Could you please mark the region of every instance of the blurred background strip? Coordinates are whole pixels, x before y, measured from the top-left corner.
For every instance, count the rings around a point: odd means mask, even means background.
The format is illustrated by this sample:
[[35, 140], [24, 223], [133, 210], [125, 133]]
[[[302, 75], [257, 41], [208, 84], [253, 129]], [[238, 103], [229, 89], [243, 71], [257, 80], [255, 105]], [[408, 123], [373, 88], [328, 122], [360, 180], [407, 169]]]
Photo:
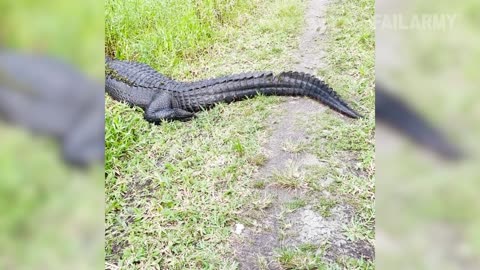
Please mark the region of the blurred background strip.
[[[376, 79], [387, 87], [389, 96], [404, 104], [398, 108], [409, 108], [429, 128], [422, 130], [417, 127], [418, 120], [408, 121], [408, 113], [402, 113], [397, 122], [413, 134], [413, 140], [405, 138], [404, 134], [377, 121], [376, 138], [376, 159], [377, 163], [376, 182], [376, 268], [381, 269], [480, 269], [480, 172], [478, 159], [480, 127], [479, 80], [480, 40], [479, 1], [469, 0], [456, 2], [423, 0], [419, 1], [404, 1], [378, 0], [376, 4]], [[451, 162], [441, 156], [456, 154], [458, 149], [464, 150], [467, 157], [459, 162]], [[382, 97], [377, 93], [377, 114]], [[431, 134], [443, 134], [437, 138]], [[381, 106], [395, 107], [385, 103]]]
[[89, 0], [85, 1], [43, 0], [1, 0], [0, 33], [0, 242], [0, 269], [91, 269], [103, 267], [103, 174], [104, 114], [103, 73], [103, 2]]

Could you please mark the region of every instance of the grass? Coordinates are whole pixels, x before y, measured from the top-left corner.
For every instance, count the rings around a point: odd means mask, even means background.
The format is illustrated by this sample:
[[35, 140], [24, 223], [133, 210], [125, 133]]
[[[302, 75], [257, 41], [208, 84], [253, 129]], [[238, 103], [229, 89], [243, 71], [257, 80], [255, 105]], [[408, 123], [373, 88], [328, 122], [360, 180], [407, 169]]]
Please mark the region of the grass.
[[277, 259], [280, 263], [283, 269], [308, 270], [337, 270], [342, 269], [363, 270], [374, 269], [374, 263], [363, 259], [356, 259], [348, 257], [339, 257], [334, 264], [328, 264], [323, 261], [321, 249], [323, 248], [318, 249], [318, 247], [310, 245], [306, 245], [295, 249], [284, 249], [277, 251]]
[[298, 165], [293, 163], [289, 163], [286, 168], [282, 171], [278, 172], [274, 172], [271, 178], [271, 182], [275, 185], [283, 188], [290, 189], [298, 189], [305, 185], [306, 177], [305, 172], [302, 171]]
[[314, 208], [317, 212], [319, 212], [322, 217], [330, 217], [332, 208], [336, 206], [338, 203], [333, 199], [328, 199], [324, 197], [321, 197], [315, 205]]
[[304, 142], [298, 142], [288, 141], [284, 143], [282, 147], [282, 150], [290, 153], [299, 153], [303, 151], [307, 150], [307, 148]]
[[160, 2], [154, 1], [145, 1], [133, 0], [123, 1], [107, 0], [106, 5], [106, 23], [105, 27], [106, 39], [106, 53], [120, 59], [130, 59], [142, 62], [149, 62], [155, 59], [153, 67], [169, 70], [176, 67], [186, 59], [195, 60], [202, 54], [219, 38], [219, 26], [226, 24], [233, 24], [238, 16], [252, 7], [253, 1], [249, 0], [233, 1], [175, 1], [169, 0]]
[[335, 265], [335, 266], [328, 268], [332, 270], [341, 269], [364, 270], [375, 269], [375, 265], [374, 262], [365, 260], [363, 259], [354, 259], [347, 257], [342, 257], [337, 260], [337, 265]]
[[286, 204], [287, 209], [291, 210], [289, 211], [293, 211], [295, 210], [303, 207], [307, 205], [306, 200], [297, 198], [291, 201]]
[[[106, 5], [106, 22], [105, 27], [106, 53], [120, 59], [129, 59], [147, 63], [166, 74], [181, 79], [189, 79], [215, 75], [215, 72], [226, 73], [243, 68], [252, 69], [262, 67], [275, 67], [270, 60], [280, 55], [284, 49], [294, 45], [290, 42], [283, 42], [292, 38], [298, 28], [302, 4], [289, 1], [283, 1], [273, 2], [254, 0], [220, 1], [175, 1], [171, 0], [162, 2], [133, 0], [123, 1], [107, 0]], [[253, 16], [252, 11], [256, 10], [267, 9], [269, 4], [276, 5], [274, 13], [285, 22], [268, 16], [257, 18]], [[223, 68], [214, 65], [225, 65], [227, 59], [237, 65]], [[206, 55], [216, 55], [228, 58], [214, 61]], [[245, 29], [246, 25], [253, 27], [252, 31], [241, 33], [237, 29]], [[275, 64], [281, 63], [280, 69], [285, 66], [284, 57], [279, 57]]]
[[277, 259], [281, 265], [284, 269], [309, 270], [320, 270], [327, 269], [325, 264], [322, 261], [321, 254], [316, 254], [316, 247], [314, 248], [310, 248], [288, 249], [283, 249], [277, 252]]

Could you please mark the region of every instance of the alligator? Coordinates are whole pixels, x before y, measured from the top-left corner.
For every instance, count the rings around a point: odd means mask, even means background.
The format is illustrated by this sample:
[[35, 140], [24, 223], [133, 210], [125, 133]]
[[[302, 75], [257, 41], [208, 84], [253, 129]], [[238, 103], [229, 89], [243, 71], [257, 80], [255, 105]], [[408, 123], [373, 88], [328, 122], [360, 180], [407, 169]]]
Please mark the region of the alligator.
[[375, 91], [376, 105], [376, 123], [382, 123], [393, 128], [405, 136], [410, 138], [414, 142], [434, 152], [440, 157], [446, 160], [455, 161], [463, 159], [466, 155], [459, 148], [448, 141], [442, 132], [428, 122], [406, 102], [394, 95], [381, 83], [377, 82]]
[[147, 121], [158, 124], [164, 121], [180, 120], [185, 121], [195, 117], [195, 113], [212, 107], [221, 102], [229, 103], [253, 97], [259, 94], [265, 95], [288, 96], [306, 96], [322, 103], [336, 111], [351, 118], [358, 118], [363, 117], [347, 105], [331, 87], [321, 80], [309, 74], [298, 72], [283, 72], [276, 75], [271, 72], [255, 72], [238, 74], [191, 82], [183, 82], [174, 80], [161, 74], [147, 64], [137, 62], [117, 60], [105, 57], [105, 91], [114, 99], [135, 106], [141, 107], [144, 111], [144, 117]]
[[104, 159], [104, 95], [102, 91], [103, 84], [88, 78], [75, 68], [56, 57], [43, 55], [1, 50], [0, 55], [0, 119], [8, 123], [36, 134], [55, 139], [60, 143], [63, 159], [67, 164], [84, 168], [94, 164], [98, 165], [103, 163]]

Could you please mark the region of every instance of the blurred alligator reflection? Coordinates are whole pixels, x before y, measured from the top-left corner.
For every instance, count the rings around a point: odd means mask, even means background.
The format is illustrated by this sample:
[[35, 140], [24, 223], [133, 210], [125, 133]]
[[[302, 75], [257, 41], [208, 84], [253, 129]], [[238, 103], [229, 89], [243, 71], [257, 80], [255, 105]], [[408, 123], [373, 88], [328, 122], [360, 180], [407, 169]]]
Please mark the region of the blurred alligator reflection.
[[447, 140], [441, 132], [432, 126], [402, 100], [398, 97], [394, 96], [388, 92], [382, 84], [377, 82], [376, 87], [376, 123], [384, 123], [393, 128], [402, 134], [411, 138], [414, 142], [431, 150], [439, 155], [439, 156], [448, 160], [459, 160], [463, 155], [460, 150], [449, 142]]
[[82, 167], [93, 164], [103, 164], [104, 154], [104, 102], [103, 85], [88, 79], [79, 71], [57, 59], [41, 55], [25, 54], [9, 51], [0, 51], [0, 118], [13, 125], [21, 127], [35, 134], [40, 134], [55, 138], [60, 143], [64, 160], [70, 164]]

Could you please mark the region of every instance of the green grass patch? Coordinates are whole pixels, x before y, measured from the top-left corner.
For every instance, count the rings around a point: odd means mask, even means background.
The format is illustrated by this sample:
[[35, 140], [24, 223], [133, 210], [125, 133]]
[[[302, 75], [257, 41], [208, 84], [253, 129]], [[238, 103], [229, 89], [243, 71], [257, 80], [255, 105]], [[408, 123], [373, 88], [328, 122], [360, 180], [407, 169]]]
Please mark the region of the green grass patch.
[[284, 170], [278, 172], [274, 172], [270, 178], [270, 182], [275, 185], [283, 188], [292, 189], [297, 189], [305, 186], [306, 182], [306, 173], [302, 170], [301, 170], [299, 166], [293, 163], [289, 163]]
[[362, 270], [368, 270], [375, 269], [375, 265], [374, 262], [363, 259], [359, 259], [348, 257], [340, 257], [342, 258], [338, 258], [335, 265], [331, 265], [328, 269], [343, 269]]
[[322, 252], [317, 252], [317, 248], [307, 245], [299, 248], [285, 248], [277, 251], [277, 259], [280, 264], [284, 269], [307, 270], [318, 270], [327, 269], [321, 258]]
[[136, 60], [142, 62], [151, 62], [155, 58], [155, 67], [160, 67], [168, 69], [175, 67], [181, 62], [198, 60], [200, 54], [204, 53], [212, 44], [220, 38], [221, 34], [220, 30], [223, 25], [234, 25], [240, 23], [237, 19], [241, 13], [245, 13], [255, 7], [253, 0], [217, 1], [213, 0], [203, 1], [174, 0], [154, 1], [128, 0], [126, 1], [106, 0], [105, 16], [106, 22], [105, 27], [106, 53], [117, 58]]
[[318, 212], [321, 216], [326, 218], [331, 216], [331, 209], [337, 205], [339, 203], [335, 200], [333, 199], [328, 199], [324, 197], [320, 197], [319, 199], [314, 206], [314, 210]]
[[264, 180], [257, 180], [259, 181], [255, 181], [253, 184], [253, 187], [259, 189], [264, 189], [266, 186], [266, 181]]
[[282, 149], [283, 151], [291, 153], [299, 153], [304, 151], [308, 149], [307, 144], [304, 142], [298, 142], [288, 141], [283, 144]]
[[291, 211], [295, 211], [295, 210], [303, 207], [307, 205], [307, 203], [304, 199], [296, 198], [295, 199], [286, 203], [286, 205], [287, 209]]

